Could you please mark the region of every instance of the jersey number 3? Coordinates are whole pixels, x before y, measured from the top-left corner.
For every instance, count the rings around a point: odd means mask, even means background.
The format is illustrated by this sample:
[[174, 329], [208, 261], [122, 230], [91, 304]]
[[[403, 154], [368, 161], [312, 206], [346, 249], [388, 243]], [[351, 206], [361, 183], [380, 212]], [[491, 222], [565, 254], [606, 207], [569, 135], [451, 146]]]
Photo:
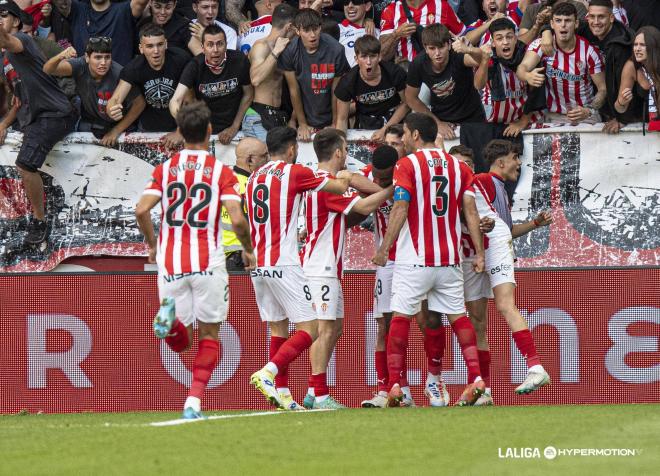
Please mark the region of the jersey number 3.
[[432, 182], [436, 183], [436, 203], [432, 207], [433, 213], [437, 216], [441, 217], [445, 215], [448, 208], [449, 198], [448, 194], [446, 190], [447, 189], [448, 181], [447, 177], [441, 175], [437, 175], [432, 177]]
[[[208, 222], [205, 220], [199, 220], [198, 214], [208, 207], [210, 203], [212, 191], [210, 186], [205, 183], [197, 183], [191, 186], [189, 190], [183, 183], [177, 182], [173, 182], [167, 188], [167, 195], [171, 204], [168, 208], [165, 216], [167, 224], [171, 227], [182, 226], [186, 221], [190, 227], [201, 228], [206, 227]], [[189, 209], [184, 219], [179, 219], [175, 218], [176, 211], [185, 201], [189, 197], [196, 198], [201, 194], [201, 199], [197, 204]]]

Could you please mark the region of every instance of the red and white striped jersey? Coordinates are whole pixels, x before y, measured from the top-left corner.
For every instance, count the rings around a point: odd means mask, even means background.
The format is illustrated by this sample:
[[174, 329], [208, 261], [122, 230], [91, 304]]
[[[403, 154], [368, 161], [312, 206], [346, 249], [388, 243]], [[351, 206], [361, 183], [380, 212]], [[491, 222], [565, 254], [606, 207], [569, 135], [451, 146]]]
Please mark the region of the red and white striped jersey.
[[519, 7], [519, 1], [510, 1], [507, 8], [507, 16], [512, 20], [513, 20], [517, 27], [519, 27], [521, 23], [522, 19], [524, 13], [522, 11]]
[[[512, 239], [511, 230], [501, 215], [503, 212], [510, 219], [510, 207], [502, 179], [496, 175], [491, 173], [484, 173], [474, 175], [471, 188], [467, 193], [474, 194], [478, 214], [480, 218], [488, 217], [494, 219], [495, 223], [494, 229], [484, 235], [484, 249], [488, 249], [490, 242], [507, 242]], [[473, 257], [476, 251], [466, 226], [463, 224], [463, 253], [464, 257]], [[500, 209], [504, 208], [504, 210], [498, 211], [498, 206]]]
[[529, 45], [528, 50], [536, 53], [545, 64], [547, 105], [550, 112], [561, 114], [567, 114], [569, 110], [579, 106], [586, 106], [592, 102], [594, 95], [590, 75], [602, 72], [603, 65], [600, 53], [584, 37], [576, 36], [576, 44], [573, 52], [566, 52], [560, 49], [555, 40], [553, 56], [546, 57], [541, 49], [541, 40], [537, 39]]
[[[344, 46], [346, 58], [351, 68], [357, 64], [355, 57], [354, 45], [357, 40], [366, 34], [366, 30], [365, 28], [346, 19], [344, 19], [339, 25], [340, 34], [339, 41], [342, 46]], [[380, 34], [379, 30], [375, 29], [374, 37], [378, 38]]]
[[[360, 199], [357, 192], [349, 190], [343, 196], [321, 191], [309, 192], [305, 193], [305, 220], [307, 233], [306, 242], [302, 254], [302, 265], [306, 276], [323, 277], [334, 277], [341, 278], [343, 271], [343, 261], [346, 227], [346, 216]], [[335, 178], [326, 171], [318, 170], [317, 175]]]
[[[487, 106], [486, 111], [488, 112], [487, 121], [493, 123], [500, 123], [509, 124], [518, 120], [523, 114], [523, 107], [527, 99], [527, 87], [526, 83], [519, 80], [514, 72], [503, 66], [499, 68], [506, 99], [501, 101], [494, 101], [491, 94], [491, 82], [488, 80], [482, 92], [482, 102]], [[489, 68], [493, 67], [492, 58], [489, 64]]]
[[303, 191], [318, 191], [325, 186], [328, 181], [326, 176], [315, 173], [311, 168], [298, 164], [288, 164], [283, 161], [270, 161], [250, 175], [246, 189], [246, 202], [252, 242], [255, 252], [258, 267], [271, 266], [300, 265], [297, 242], [297, 224]]
[[272, 15], [265, 15], [249, 23], [250, 27], [248, 31], [238, 37], [238, 49], [242, 52], [247, 55], [257, 40], [264, 38], [270, 34], [272, 27], [271, 23], [272, 19]]
[[[386, 232], [390, 213], [393, 205], [393, 199], [388, 199], [380, 205], [373, 214], [374, 226], [374, 237], [376, 250], [380, 247]], [[368, 164], [360, 170], [363, 175], [372, 181], [374, 181], [372, 170], [373, 168], [371, 164]], [[396, 239], [389, 251], [388, 260], [394, 261], [396, 256]]]
[[[446, 26], [455, 35], [463, 35], [466, 30], [465, 25], [460, 21], [447, 0], [426, 0], [417, 8], [408, 5], [413, 19], [415, 23], [421, 26], [426, 26], [436, 23], [440, 23]], [[398, 27], [408, 22], [405, 11], [402, 4], [402, 0], [397, 0], [388, 5], [381, 14], [381, 35], [393, 34]], [[417, 54], [414, 49], [411, 39], [409, 37], [400, 39], [397, 47], [398, 55], [410, 61], [412, 61]]]
[[184, 149], [155, 168], [143, 194], [161, 197], [162, 216], [157, 251], [157, 260], [159, 271], [163, 274], [171, 275], [204, 271], [210, 268], [226, 265], [222, 241], [221, 212], [222, 206], [221, 201], [234, 200], [241, 202], [239, 185], [234, 172], [205, 151]]
[[399, 160], [395, 166], [394, 181], [395, 188], [402, 187], [410, 193], [410, 199], [407, 219], [398, 237], [396, 249], [396, 264], [426, 266], [448, 266], [461, 264], [460, 241], [461, 235], [460, 212], [464, 193], [471, 185], [473, 174], [467, 165], [440, 149], [422, 149]]

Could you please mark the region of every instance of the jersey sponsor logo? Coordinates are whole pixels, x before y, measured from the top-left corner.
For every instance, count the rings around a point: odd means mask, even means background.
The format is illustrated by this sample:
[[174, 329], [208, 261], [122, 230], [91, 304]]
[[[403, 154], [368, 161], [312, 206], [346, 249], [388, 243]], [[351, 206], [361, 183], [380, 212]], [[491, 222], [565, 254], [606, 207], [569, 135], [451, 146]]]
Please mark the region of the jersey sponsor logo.
[[452, 77], [448, 79], [440, 82], [433, 85], [431, 89], [436, 96], [441, 98], [450, 96], [454, 91], [456, 84]]
[[182, 273], [175, 274], [169, 275], [164, 275], [163, 278], [166, 282], [171, 282], [176, 281], [180, 279], [192, 276], [213, 276], [213, 271], [207, 271], [201, 271]]
[[396, 93], [395, 88], [392, 87], [387, 89], [376, 91], [371, 92], [360, 95], [356, 98], [359, 103], [371, 105], [372, 104], [378, 104], [386, 101], [392, 98]]
[[334, 63], [325, 63], [321, 64], [310, 64], [311, 76], [311, 88], [314, 94], [325, 94], [329, 93], [333, 78], [335, 77], [335, 67]]
[[571, 81], [581, 81], [581, 75], [572, 74], [558, 69], [553, 68], [553, 67], [549, 65], [546, 69], [546, 76], [552, 78], [556, 78]]
[[204, 96], [209, 98], [218, 97], [224, 96], [233, 93], [237, 88], [239, 83], [238, 78], [232, 78], [227, 80], [213, 83], [200, 84], [198, 88], [200, 93]]
[[151, 107], [159, 109], [167, 109], [169, 105], [169, 102], [175, 92], [174, 80], [162, 77], [150, 80], [144, 83], [144, 96], [146, 101]]
[[283, 278], [283, 270], [270, 270], [257, 268], [257, 269], [251, 271], [251, 276], [254, 277], [279, 278]]

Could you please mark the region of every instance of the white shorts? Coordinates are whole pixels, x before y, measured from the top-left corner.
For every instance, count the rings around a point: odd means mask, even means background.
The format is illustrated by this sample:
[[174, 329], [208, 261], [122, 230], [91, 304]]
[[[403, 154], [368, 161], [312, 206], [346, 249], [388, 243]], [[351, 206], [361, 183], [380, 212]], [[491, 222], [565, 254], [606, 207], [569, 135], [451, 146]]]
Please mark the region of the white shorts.
[[493, 298], [492, 288], [504, 283], [509, 283], [516, 284], [514, 273], [514, 254], [511, 240], [495, 242], [490, 241], [489, 246], [485, 253], [485, 268], [483, 273], [476, 274], [472, 268], [472, 260], [467, 259], [462, 263], [464, 278], [464, 289], [466, 302], [475, 301], [482, 298]]
[[306, 278], [301, 267], [296, 265], [284, 266], [262, 267], [251, 271], [251, 277], [255, 292], [256, 300], [262, 321], [269, 322], [277, 322], [288, 318], [291, 322], [296, 323], [315, 320], [316, 316], [312, 308], [312, 295]]
[[334, 320], [344, 318], [343, 292], [341, 286], [340, 279], [331, 277], [313, 277], [311, 276], [307, 278], [312, 298], [312, 307], [315, 312], [317, 320]]
[[159, 296], [161, 300], [166, 297], [174, 298], [175, 302], [175, 309], [176, 317], [186, 326], [192, 325], [195, 320], [207, 323], [219, 323], [225, 321], [227, 317], [229, 297], [228, 275], [226, 269], [222, 267], [207, 270], [203, 272], [170, 276], [159, 274], [158, 280]]
[[416, 315], [420, 310], [422, 301], [426, 297], [428, 301], [428, 309], [439, 313], [452, 314], [465, 314], [465, 308], [463, 286], [463, 274], [460, 266], [436, 267], [427, 267], [395, 264], [392, 288], [392, 311], [408, 315]]
[[392, 283], [394, 271], [394, 261], [388, 261], [385, 267], [377, 267], [375, 279], [374, 298], [373, 312], [374, 318], [381, 318], [386, 313], [392, 313], [391, 306]]

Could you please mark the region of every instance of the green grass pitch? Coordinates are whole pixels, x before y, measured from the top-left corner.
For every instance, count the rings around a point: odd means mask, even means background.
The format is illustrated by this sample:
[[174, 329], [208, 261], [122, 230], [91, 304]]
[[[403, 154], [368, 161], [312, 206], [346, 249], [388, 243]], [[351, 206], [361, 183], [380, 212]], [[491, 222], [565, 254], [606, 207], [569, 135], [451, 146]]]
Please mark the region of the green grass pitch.
[[[660, 474], [660, 404], [649, 405], [544, 406], [471, 408], [359, 409], [329, 412], [285, 413], [236, 417], [249, 412], [207, 412], [208, 416], [219, 415], [231, 417], [156, 428], [150, 424], [179, 418], [180, 413], [151, 412], [137, 413], [38, 415], [0, 415], [0, 474], [88, 475], [179, 474], [198, 476], [203, 474], [242, 475], [412, 475], [505, 474], [536, 475], [540, 474], [589, 475]], [[634, 449], [639, 453], [631, 456], [558, 456], [550, 461], [542, 453], [547, 446], [559, 448]], [[508, 447], [521, 454], [520, 448], [540, 448], [540, 458], [505, 458]]]

